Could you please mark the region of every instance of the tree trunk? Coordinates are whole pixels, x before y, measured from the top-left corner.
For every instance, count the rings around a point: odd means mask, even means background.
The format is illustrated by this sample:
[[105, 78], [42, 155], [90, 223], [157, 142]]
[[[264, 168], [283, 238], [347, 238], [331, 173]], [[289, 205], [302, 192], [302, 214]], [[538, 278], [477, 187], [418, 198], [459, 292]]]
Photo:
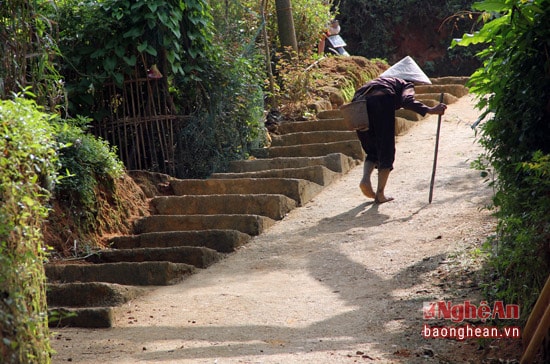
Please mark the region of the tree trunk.
[[291, 3], [290, 0], [276, 0], [277, 19], [279, 31], [279, 36], [282, 47], [286, 49], [289, 47], [293, 51], [297, 53], [298, 49], [292, 13]]

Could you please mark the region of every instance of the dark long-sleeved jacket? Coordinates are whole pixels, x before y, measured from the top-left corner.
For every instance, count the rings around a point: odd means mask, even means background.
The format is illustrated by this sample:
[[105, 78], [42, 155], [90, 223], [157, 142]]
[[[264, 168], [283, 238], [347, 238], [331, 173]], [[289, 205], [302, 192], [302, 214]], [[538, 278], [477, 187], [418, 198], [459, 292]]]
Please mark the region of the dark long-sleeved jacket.
[[426, 114], [429, 108], [424, 104], [416, 100], [415, 97], [414, 84], [399, 78], [377, 78], [370, 81], [357, 90], [352, 101], [356, 101], [364, 98], [370, 94], [381, 93], [394, 95], [395, 109], [403, 108], [411, 110], [423, 116]]

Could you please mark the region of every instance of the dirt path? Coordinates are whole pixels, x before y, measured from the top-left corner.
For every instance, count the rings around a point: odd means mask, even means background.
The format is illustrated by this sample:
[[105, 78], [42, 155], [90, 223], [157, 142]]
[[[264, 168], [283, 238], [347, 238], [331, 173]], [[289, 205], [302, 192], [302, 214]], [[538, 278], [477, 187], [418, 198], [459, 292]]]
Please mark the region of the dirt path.
[[[428, 205], [429, 185], [432, 167], [437, 116], [431, 116], [398, 139], [396, 162], [386, 192], [396, 200], [379, 206], [373, 204], [361, 195], [358, 185], [362, 172], [362, 166], [356, 168], [326, 189], [306, 206], [294, 210], [283, 220], [228, 258], [174, 286], [163, 287], [121, 308], [122, 313], [116, 328], [99, 330], [71, 329], [54, 330], [55, 362], [100, 363], [352, 363], [478, 362], [477, 341], [430, 340], [422, 338], [422, 302], [442, 300], [479, 302], [478, 292], [472, 288], [471, 273], [476, 263], [471, 254], [459, 253], [476, 249], [495, 226], [488, 212], [482, 208], [490, 199], [490, 190], [469, 166], [480, 150], [470, 125], [478, 116], [470, 97], [466, 96], [450, 106], [443, 119], [433, 203]], [[450, 291], [444, 279], [454, 272], [460, 274]]]

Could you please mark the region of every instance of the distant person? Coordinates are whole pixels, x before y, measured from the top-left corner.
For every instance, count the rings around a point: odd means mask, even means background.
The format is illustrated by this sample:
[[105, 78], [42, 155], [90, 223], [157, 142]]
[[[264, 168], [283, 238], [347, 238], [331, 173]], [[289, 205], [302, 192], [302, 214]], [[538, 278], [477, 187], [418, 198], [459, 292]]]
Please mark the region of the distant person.
[[[357, 135], [366, 154], [363, 176], [359, 187], [365, 196], [374, 199], [376, 203], [384, 203], [394, 199], [385, 195], [385, 187], [392, 169], [395, 156], [395, 111], [401, 108], [409, 109], [423, 116], [427, 114], [443, 115], [447, 107], [445, 104], [441, 103], [433, 107], [428, 106], [415, 99], [414, 82], [432, 84], [429, 79], [410, 57], [406, 57], [383, 73], [377, 78], [360, 87], [355, 93], [352, 101], [366, 100], [369, 119], [369, 129], [365, 131], [357, 131]], [[375, 191], [371, 182], [371, 175], [376, 167], [378, 171], [378, 183]]]
[[322, 33], [321, 38], [318, 45], [318, 54], [321, 55], [330, 52], [345, 56], [349, 56], [349, 53], [345, 49], [346, 44], [343, 40], [339, 35], [341, 28], [338, 20], [332, 19], [327, 29]]

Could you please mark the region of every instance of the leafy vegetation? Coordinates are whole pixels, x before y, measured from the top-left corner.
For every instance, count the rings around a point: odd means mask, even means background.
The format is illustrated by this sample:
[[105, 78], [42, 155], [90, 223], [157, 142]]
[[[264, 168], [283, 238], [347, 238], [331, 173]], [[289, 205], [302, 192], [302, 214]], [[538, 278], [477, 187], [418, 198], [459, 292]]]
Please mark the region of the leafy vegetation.
[[123, 176], [124, 167], [116, 155], [112, 147], [104, 141], [93, 136], [85, 131], [88, 120], [80, 118], [75, 120], [56, 121], [57, 127], [56, 138], [64, 147], [59, 150], [59, 160], [66, 174], [55, 187], [55, 198], [66, 206], [80, 230], [85, 233], [95, 232], [97, 228], [99, 209], [99, 186], [101, 185], [109, 191], [114, 191], [114, 180]]
[[[317, 52], [317, 48], [322, 32], [326, 30], [331, 19], [334, 18], [338, 6], [334, 0], [322, 1], [292, 0], [292, 5], [293, 17], [299, 55], [305, 55]], [[275, 51], [282, 51], [278, 35], [278, 28], [276, 15], [275, 2], [267, 1], [268, 36], [272, 43], [271, 49]]]
[[12, 93], [18, 93], [30, 87], [39, 105], [43, 105], [49, 112], [55, 112], [63, 100], [64, 94], [63, 84], [60, 80], [59, 73], [51, 59], [59, 53], [56, 42], [57, 33], [55, 25], [48, 17], [37, 16], [37, 1], [21, 0], [10, 0], [1, 2], [0, 11], [0, 99], [12, 98]]
[[97, 119], [107, 116], [108, 112], [102, 107], [101, 92], [106, 83], [113, 82], [120, 87], [126, 79], [137, 76], [144, 77], [152, 65], [157, 65], [161, 72], [166, 73], [178, 78], [178, 83], [186, 86], [195, 81], [200, 80], [202, 69], [200, 63], [209, 58], [208, 50], [211, 44], [211, 20], [204, 1], [123, 1], [109, 0], [100, 2], [91, 0], [87, 1], [65, 0], [55, 8], [49, 8], [49, 15], [58, 22], [60, 31], [59, 47], [62, 55], [61, 70], [67, 82], [66, 87], [69, 94], [70, 112], [74, 115], [86, 115]]
[[[92, 1], [82, 2], [66, 0], [51, 15], [60, 23], [60, 48], [63, 55], [62, 72], [66, 79], [71, 115], [83, 115], [97, 122], [107, 119], [114, 123], [113, 112], [121, 103], [129, 103], [128, 99], [122, 99], [118, 90], [116, 98], [106, 100], [105, 90], [113, 84], [119, 91], [125, 82], [147, 78], [154, 65], [163, 76], [159, 79], [160, 88], [166, 90], [158, 95], [166, 100], [168, 107], [158, 112], [181, 116], [183, 128], [175, 132], [173, 146], [178, 159], [170, 162], [176, 164], [175, 175], [179, 177], [206, 177], [216, 169], [227, 165], [231, 159], [246, 157], [250, 146], [262, 132], [263, 101], [262, 88], [263, 66], [255, 43], [234, 47], [221, 38], [214, 38], [214, 34], [224, 34], [215, 31], [209, 7], [204, 0], [188, 1]], [[197, 158], [197, 151], [205, 158]]]
[[485, 1], [475, 4], [474, 9], [485, 12], [486, 22], [480, 31], [472, 34], [466, 34], [454, 44], [466, 46], [481, 43], [488, 46], [478, 54], [483, 61], [483, 66], [472, 75], [469, 86], [479, 97], [478, 107], [484, 111], [483, 117], [489, 118], [481, 126], [480, 140], [486, 151], [477, 162], [478, 167], [487, 170], [494, 169], [497, 178], [493, 181], [496, 193], [494, 199], [498, 221], [497, 236], [488, 244], [491, 254], [491, 263], [494, 268], [494, 282], [489, 285], [488, 290], [492, 297], [522, 304], [523, 314], [528, 314], [550, 270], [550, 132], [550, 79], [548, 75], [550, 61], [548, 57], [550, 33], [548, 22], [550, 18], [550, 0], [503, 1]]
[[425, 71], [432, 76], [469, 75], [480, 65], [474, 55], [480, 48], [466, 49], [466, 48], [448, 50], [450, 40], [476, 27], [478, 14], [468, 11], [475, 0], [451, 0], [438, 2], [427, 0], [342, 0], [339, 9], [342, 28], [341, 34], [348, 44], [347, 48], [350, 53], [368, 58], [383, 58], [393, 63], [408, 54], [417, 60]]
[[[8, 364], [17, 363], [50, 363], [52, 350], [50, 346], [46, 303], [45, 276], [43, 263], [46, 258], [46, 250], [41, 229], [49, 211], [48, 206], [51, 191], [57, 179], [57, 144], [54, 138], [50, 118], [36, 102], [24, 99], [20, 93], [33, 97], [50, 112], [55, 112], [63, 97], [63, 85], [59, 80], [57, 71], [50, 60], [57, 52], [55, 41], [55, 28], [47, 18], [36, 16], [35, 3], [24, 0], [3, 1], [0, 7], [0, 126], [0, 241], [0, 330], [2, 338], [0, 342], [0, 362]], [[35, 93], [30, 95], [29, 88]]]
[[0, 361], [7, 364], [24, 363], [49, 363], [51, 352], [46, 307], [45, 277], [43, 262], [46, 258], [41, 227], [48, 214], [47, 204], [50, 196], [50, 191], [57, 177], [57, 143], [52, 137], [53, 129], [49, 122], [49, 115], [41, 111], [33, 101], [18, 97], [14, 100], [0, 101], [0, 150], [2, 154], [0, 161], [0, 329], [2, 336], [0, 343]]
[[201, 84], [208, 93], [203, 107], [188, 118], [185, 125], [177, 136], [177, 142], [180, 147], [177, 151], [177, 177], [184, 178], [205, 178], [215, 171], [226, 171], [230, 160], [247, 158], [249, 149], [264, 145], [263, 106], [262, 80], [254, 71], [255, 67], [254, 60], [250, 61], [244, 57], [233, 59], [231, 68], [226, 62], [219, 66], [213, 65], [209, 68], [208, 76], [205, 76]]

